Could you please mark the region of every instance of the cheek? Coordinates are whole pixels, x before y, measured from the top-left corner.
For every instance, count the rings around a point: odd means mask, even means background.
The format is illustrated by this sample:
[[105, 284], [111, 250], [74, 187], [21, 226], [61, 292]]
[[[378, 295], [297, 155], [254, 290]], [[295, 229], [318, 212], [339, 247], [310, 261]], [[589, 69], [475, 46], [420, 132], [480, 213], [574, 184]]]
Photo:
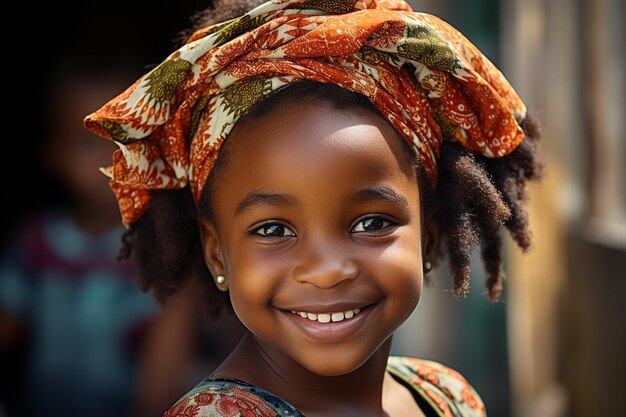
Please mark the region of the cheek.
[[265, 257], [261, 258], [255, 254], [238, 252], [234, 257], [226, 257], [227, 273], [229, 281], [229, 291], [232, 305], [237, 315], [248, 328], [248, 321], [254, 322], [266, 314], [271, 314], [270, 303], [279, 286], [282, 279], [285, 275], [284, 266], [282, 262], [270, 260]]
[[408, 309], [412, 310], [416, 305], [419, 299], [421, 293], [423, 282], [423, 273], [420, 254], [410, 250], [401, 250], [383, 256], [386, 269], [380, 272], [383, 279], [381, 283], [387, 292], [393, 294], [395, 298], [400, 300], [399, 305], [406, 304]]
[[409, 317], [419, 302], [423, 285], [423, 271], [419, 230], [415, 229], [406, 234], [398, 242], [379, 254], [372, 263], [375, 267], [379, 285], [388, 298], [387, 307], [387, 319], [399, 326]]

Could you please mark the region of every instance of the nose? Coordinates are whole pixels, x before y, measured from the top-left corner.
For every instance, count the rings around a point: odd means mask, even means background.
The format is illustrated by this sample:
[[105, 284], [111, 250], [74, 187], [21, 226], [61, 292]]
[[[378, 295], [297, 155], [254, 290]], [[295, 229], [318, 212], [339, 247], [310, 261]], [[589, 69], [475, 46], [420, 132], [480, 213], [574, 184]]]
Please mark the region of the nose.
[[331, 288], [345, 281], [353, 280], [357, 277], [359, 270], [357, 265], [351, 257], [349, 252], [345, 246], [336, 242], [330, 242], [328, 240], [314, 244], [302, 245], [301, 262], [294, 268], [293, 273], [295, 279], [300, 282], [309, 283], [320, 288]]

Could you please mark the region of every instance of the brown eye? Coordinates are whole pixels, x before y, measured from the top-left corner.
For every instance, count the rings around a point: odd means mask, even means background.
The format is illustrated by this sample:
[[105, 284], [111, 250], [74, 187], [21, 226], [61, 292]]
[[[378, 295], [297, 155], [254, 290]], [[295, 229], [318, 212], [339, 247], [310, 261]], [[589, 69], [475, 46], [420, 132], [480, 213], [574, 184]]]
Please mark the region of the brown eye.
[[371, 216], [362, 219], [353, 227], [351, 231], [355, 233], [360, 233], [377, 232], [383, 230], [392, 223], [379, 216]]
[[252, 233], [268, 237], [282, 237], [293, 236], [295, 235], [289, 228], [284, 225], [280, 223], [274, 222], [269, 222], [253, 230]]

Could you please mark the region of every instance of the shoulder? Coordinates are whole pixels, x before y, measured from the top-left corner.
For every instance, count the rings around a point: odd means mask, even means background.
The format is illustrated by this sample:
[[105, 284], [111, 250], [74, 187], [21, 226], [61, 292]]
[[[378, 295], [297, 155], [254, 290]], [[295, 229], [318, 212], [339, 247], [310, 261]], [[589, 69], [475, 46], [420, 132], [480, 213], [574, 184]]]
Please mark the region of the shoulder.
[[390, 357], [388, 363], [388, 371], [397, 377], [407, 382], [429, 403], [447, 417], [486, 417], [485, 407], [478, 394], [463, 376], [453, 369], [439, 363], [427, 360], [405, 357]]
[[230, 380], [205, 380], [194, 388], [165, 413], [163, 417], [181, 417], [185, 416], [202, 417], [233, 417], [237, 416], [250, 417], [302, 417], [301, 413], [289, 404], [270, 393], [259, 388], [240, 381]]

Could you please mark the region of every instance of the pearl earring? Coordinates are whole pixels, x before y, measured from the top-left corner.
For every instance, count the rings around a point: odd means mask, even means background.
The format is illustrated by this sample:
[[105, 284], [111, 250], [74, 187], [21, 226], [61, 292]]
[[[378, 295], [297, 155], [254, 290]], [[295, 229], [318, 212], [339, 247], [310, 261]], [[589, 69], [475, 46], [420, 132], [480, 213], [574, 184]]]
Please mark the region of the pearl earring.
[[431, 270], [432, 268], [432, 263], [429, 261], [425, 261], [424, 266], [424, 268], [427, 272]]
[[217, 275], [215, 278], [216, 283], [219, 284], [223, 284], [225, 281], [226, 280], [224, 275]]

